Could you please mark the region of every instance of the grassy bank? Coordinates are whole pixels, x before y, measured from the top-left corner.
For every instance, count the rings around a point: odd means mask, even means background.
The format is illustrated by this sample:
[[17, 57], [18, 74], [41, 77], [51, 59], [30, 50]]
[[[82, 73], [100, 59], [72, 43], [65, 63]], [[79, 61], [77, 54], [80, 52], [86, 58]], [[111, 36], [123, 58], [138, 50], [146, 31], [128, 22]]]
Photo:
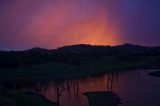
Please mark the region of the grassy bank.
[[31, 82], [37, 81], [50, 80], [63, 79], [61, 80], [76, 78], [83, 77], [89, 75], [99, 74], [107, 72], [122, 71], [138, 69], [144, 69], [157, 68], [155, 61], [157, 57], [145, 57], [140, 59], [132, 60], [120, 60], [115, 57], [116, 56], [111, 56], [109, 57], [104, 57], [100, 59], [96, 59], [91, 61], [87, 61], [82, 63], [78, 65], [72, 65], [59, 63], [53, 62], [49, 63], [37, 64], [27, 65], [23, 67], [15, 69], [1, 70], [0, 71], [0, 80], [3, 81], [9, 80], [14, 81], [33, 81]]
[[58, 105], [54, 103], [49, 101], [42, 96], [32, 93], [21, 91], [17, 90], [1, 89], [0, 92], [0, 106], [58, 106]]
[[64, 79], [77, 78], [89, 75], [105, 73], [105, 72], [124, 71], [128, 70], [141, 69], [160, 68], [159, 63], [160, 65], [160, 47], [147, 47], [129, 44], [120, 45], [116, 46], [96, 46], [80, 44], [81, 45], [76, 45], [66, 46], [52, 50], [43, 49], [39, 48], [35, 48], [23, 51], [1, 51], [0, 54], [0, 80], [3, 81], [11, 80], [14, 81], [38, 81], [51, 79]]
[[156, 60], [160, 58], [159, 56], [148, 56], [144, 57], [146, 56], [140, 58], [136, 57], [128, 58], [126, 60], [123, 58], [121, 59], [120, 57], [112, 56], [105, 56], [105, 57], [98, 59], [93, 60], [95, 61], [88, 61], [83, 63], [82, 66], [86, 68], [86, 70], [90, 70], [92, 72], [106, 72], [123, 71], [129, 70], [142, 69], [154, 69], [159, 67], [159, 64], [160, 62]]
[[83, 71], [81, 71], [75, 66], [64, 64], [57, 63], [53, 62], [55, 63], [39, 64], [28, 65], [26, 66], [21, 68], [5, 70], [0, 70], [0, 79], [1, 81], [5, 80], [9, 80], [24, 81], [38, 81], [50, 79], [52, 80], [53, 79], [63, 79], [70, 78], [74, 77], [79, 76], [84, 73], [81, 72]]
[[159, 70], [148, 73], [149, 75], [153, 76], [160, 77], [160, 68]]

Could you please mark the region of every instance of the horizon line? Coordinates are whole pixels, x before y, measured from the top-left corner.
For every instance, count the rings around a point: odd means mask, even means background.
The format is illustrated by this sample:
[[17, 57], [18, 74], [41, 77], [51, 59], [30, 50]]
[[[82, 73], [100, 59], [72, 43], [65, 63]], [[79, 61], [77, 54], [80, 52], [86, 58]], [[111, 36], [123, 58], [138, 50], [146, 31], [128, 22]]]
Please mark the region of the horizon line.
[[34, 47], [23, 49], [16, 49], [18, 50], [14, 49], [15, 50], [7, 49], [0, 49], [0, 51], [24, 51], [34, 49], [36, 48], [50, 50], [54, 50], [65, 47], [74, 46], [82, 45], [95, 46], [106, 46], [107, 47], [108, 46], [113, 47], [127, 45], [131, 45], [145, 47], [159, 47], [160, 45], [153, 46], [149, 45], [151, 46], [147, 45], [146, 45], [131, 43], [125, 43], [114, 45], [107, 45], [93, 44], [80, 43], [78, 44], [64, 45], [54, 48], [48, 48], [36, 46]]

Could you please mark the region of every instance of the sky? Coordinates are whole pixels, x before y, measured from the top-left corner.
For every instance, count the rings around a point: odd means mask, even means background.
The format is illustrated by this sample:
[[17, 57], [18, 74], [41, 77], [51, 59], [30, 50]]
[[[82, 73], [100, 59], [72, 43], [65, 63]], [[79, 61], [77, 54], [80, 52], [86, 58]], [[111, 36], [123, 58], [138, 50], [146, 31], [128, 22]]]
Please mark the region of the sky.
[[51, 49], [59, 47], [66, 45], [81, 44], [104, 45], [117, 45], [125, 43], [131, 43], [135, 44], [151, 46], [160, 45], [160, 0], [0, 0], [0, 49], [15, 50], [21, 50], [36, 47], [46, 48]]

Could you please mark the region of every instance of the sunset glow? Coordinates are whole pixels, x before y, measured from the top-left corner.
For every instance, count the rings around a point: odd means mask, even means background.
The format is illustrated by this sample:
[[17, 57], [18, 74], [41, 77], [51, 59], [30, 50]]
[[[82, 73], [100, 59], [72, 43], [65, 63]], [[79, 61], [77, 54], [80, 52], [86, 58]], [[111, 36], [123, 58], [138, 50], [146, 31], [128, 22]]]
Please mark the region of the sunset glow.
[[[126, 0], [119, 1], [107, 0], [100, 0], [102, 1], [94, 0], [46, 0], [24, 0], [26, 1], [19, 0], [15, 0], [12, 2], [9, 0], [0, 0], [0, 9], [1, 13], [0, 22], [1, 22], [0, 29], [0, 49], [25, 49], [34, 47], [53, 48], [59, 47], [65, 45], [75, 44], [79, 44], [86, 43], [84, 44], [105, 45], [116, 45], [124, 43], [135, 43], [145, 45], [158, 45], [159, 40], [156, 38], [159, 37], [159, 27], [160, 23], [159, 19], [159, 15], [155, 15], [158, 11], [154, 9], [149, 6], [147, 7], [137, 0], [135, 2], [131, 3]], [[157, 5], [153, 6], [158, 8]], [[148, 0], [146, 3], [150, 1]], [[149, 16], [152, 15], [152, 17]]]

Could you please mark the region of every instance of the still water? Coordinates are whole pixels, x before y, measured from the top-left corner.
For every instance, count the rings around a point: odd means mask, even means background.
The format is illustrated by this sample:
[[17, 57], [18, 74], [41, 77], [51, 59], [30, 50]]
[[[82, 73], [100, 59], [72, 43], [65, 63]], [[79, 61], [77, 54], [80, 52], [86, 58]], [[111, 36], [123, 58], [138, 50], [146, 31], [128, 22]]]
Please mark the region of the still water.
[[98, 76], [89, 76], [84, 78], [72, 80], [60, 81], [59, 80], [55, 81], [49, 81], [46, 83], [38, 83], [34, 87], [30, 87], [26, 88], [29, 89], [43, 95], [49, 100], [55, 102], [59, 102], [60, 106], [89, 106], [88, 100], [84, 93], [89, 92], [106, 91], [110, 91], [114, 93], [121, 98], [121, 100], [122, 104], [118, 106], [160, 106], [160, 78], [152, 76], [149, 76], [147, 73], [154, 70], [136, 70], [134, 71], [128, 71], [121, 73], [114, 73], [106, 74]]

